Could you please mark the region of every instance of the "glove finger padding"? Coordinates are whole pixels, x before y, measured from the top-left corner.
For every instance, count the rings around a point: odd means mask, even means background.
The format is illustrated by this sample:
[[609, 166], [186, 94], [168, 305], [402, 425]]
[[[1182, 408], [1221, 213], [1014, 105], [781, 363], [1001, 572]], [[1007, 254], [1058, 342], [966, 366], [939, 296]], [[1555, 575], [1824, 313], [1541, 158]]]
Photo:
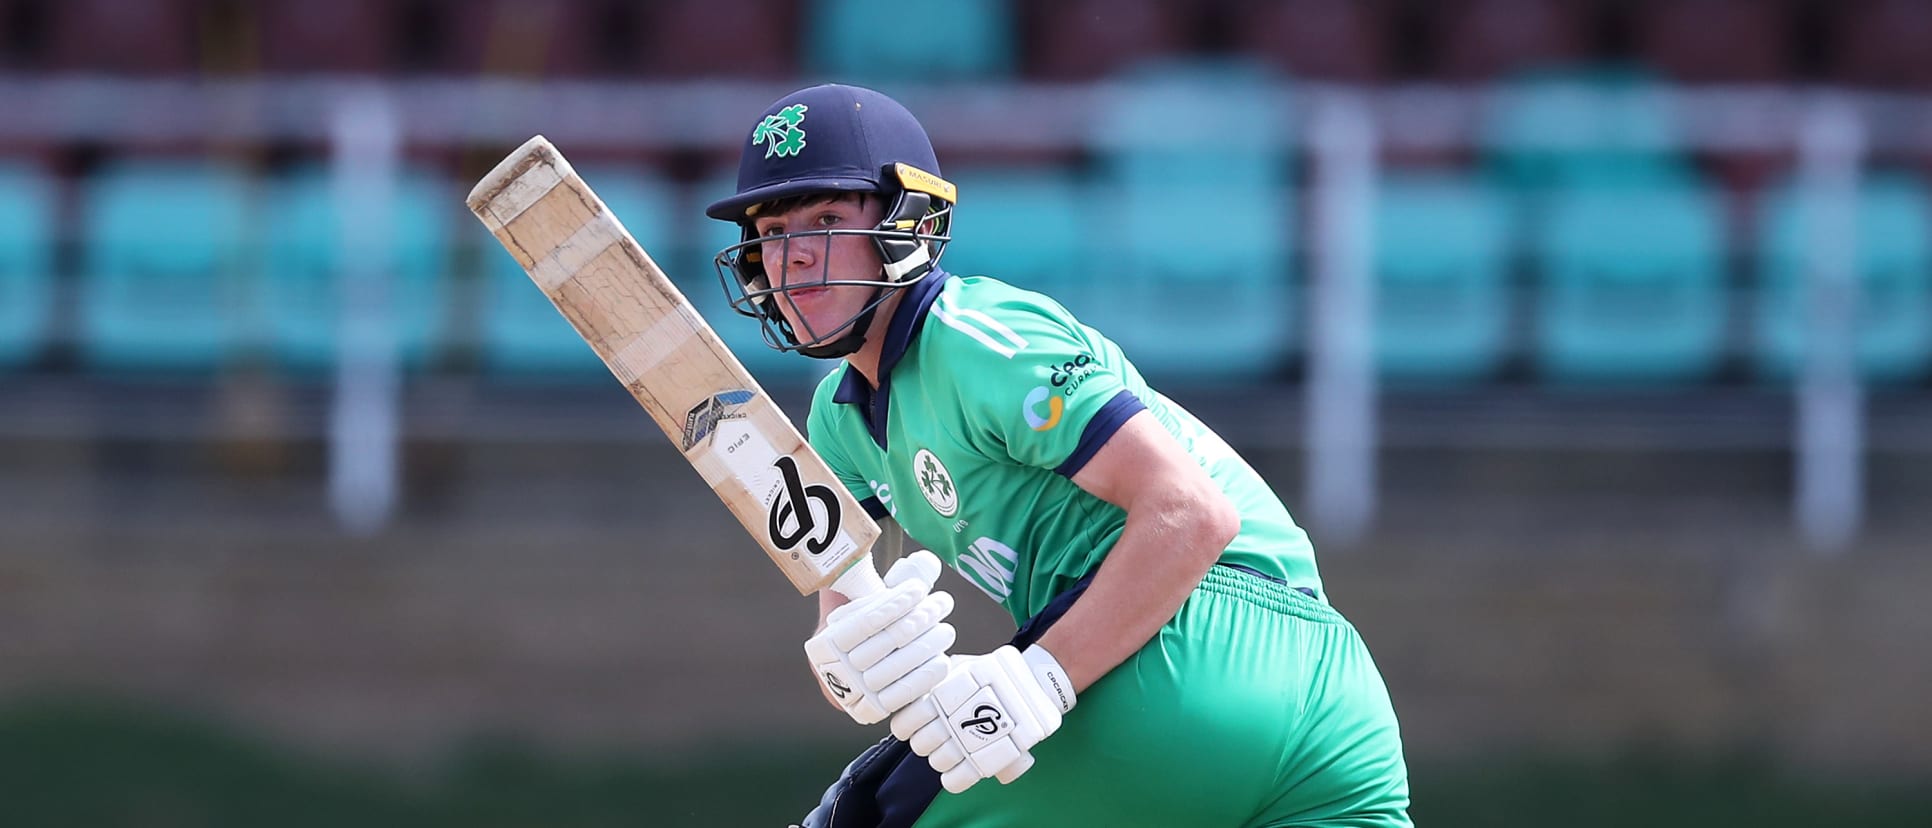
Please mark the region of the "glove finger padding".
[[819, 680], [831, 696], [860, 724], [871, 724], [885, 719], [900, 707], [926, 693], [949, 674], [949, 661], [944, 654], [956, 642], [956, 631], [943, 621], [954, 608], [954, 598], [945, 592], [933, 592], [930, 587], [942, 568], [937, 556], [922, 550], [894, 564], [885, 575], [886, 589], [836, 608], [826, 615], [826, 627], [808, 639], [804, 648]]
[[[956, 642], [956, 629], [949, 624], [942, 623], [905, 647], [896, 650], [881, 661], [860, 673], [863, 686], [869, 691], [879, 690], [905, 678], [916, 669], [943, 655]], [[942, 674], [930, 680], [919, 694], [927, 692], [946, 676]], [[856, 667], [849, 659], [846, 664]]]
[[1003, 784], [1010, 784], [1022, 775], [1036, 763], [1030, 751], [1020, 754], [1019, 758], [996, 774], [996, 778]]
[[905, 617], [921, 604], [930, 594], [930, 585], [923, 581], [909, 581], [838, 607], [826, 616], [826, 628], [819, 634], [826, 635], [841, 652], [848, 652]]
[[889, 588], [909, 580], [920, 580], [928, 584], [935, 584], [943, 570], [943, 564], [934, 553], [928, 550], [919, 550], [902, 558], [889, 567], [882, 580]]
[[928, 694], [939, 682], [943, 681], [950, 669], [950, 658], [943, 654], [943, 647], [950, 647], [953, 640], [952, 628], [948, 626], [934, 632], [940, 636], [939, 642], [942, 652], [917, 665], [902, 677], [884, 686], [875, 689], [868, 687], [869, 694], [876, 698], [878, 704], [889, 711], [895, 711]]
[[908, 646], [949, 616], [955, 605], [954, 600], [949, 593], [942, 591], [927, 595], [896, 619], [850, 648], [847, 659], [858, 669], [867, 670], [896, 649]]

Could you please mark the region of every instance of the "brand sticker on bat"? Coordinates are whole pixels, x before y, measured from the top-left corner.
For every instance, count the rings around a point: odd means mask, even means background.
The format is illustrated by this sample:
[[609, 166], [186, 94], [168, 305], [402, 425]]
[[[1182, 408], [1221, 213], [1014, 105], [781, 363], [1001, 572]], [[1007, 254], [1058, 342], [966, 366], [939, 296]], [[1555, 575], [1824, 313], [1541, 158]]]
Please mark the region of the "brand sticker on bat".
[[770, 548], [795, 560], [807, 560], [822, 568], [842, 560], [857, 544], [843, 523], [840, 500], [830, 485], [808, 481], [794, 457], [778, 451], [755, 426], [753, 420], [741, 416], [721, 418], [698, 452], [719, 460], [734, 482], [765, 508], [766, 518], [762, 527], [752, 527], [752, 531], [762, 533]]
[[773, 464], [780, 472], [784, 484], [768, 513], [768, 536], [779, 550], [790, 551], [803, 542], [806, 552], [816, 557], [824, 554], [838, 535], [841, 519], [838, 500], [835, 493], [830, 487], [818, 484], [806, 485], [800, 477], [796, 461], [791, 456], [779, 456]]
[[682, 432], [682, 449], [688, 451], [714, 433], [722, 420], [744, 417], [744, 406], [754, 398], [756, 392], [746, 389], [737, 389], [712, 395], [695, 406], [687, 413]]

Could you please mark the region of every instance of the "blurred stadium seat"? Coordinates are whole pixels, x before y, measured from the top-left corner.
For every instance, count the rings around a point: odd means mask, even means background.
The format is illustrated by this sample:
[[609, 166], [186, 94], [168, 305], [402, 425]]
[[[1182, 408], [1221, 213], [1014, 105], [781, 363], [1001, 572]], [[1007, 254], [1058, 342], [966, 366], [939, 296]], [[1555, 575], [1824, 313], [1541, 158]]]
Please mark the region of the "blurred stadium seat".
[[1708, 379], [1721, 364], [1727, 337], [1726, 238], [1721, 200], [1715, 193], [1696, 184], [1655, 182], [1616, 187], [1584, 186], [1558, 190], [1547, 199], [1532, 245], [1540, 279], [1537, 307], [1537, 362], [1546, 377], [1562, 382], [1678, 382]]
[[1079, 313], [1088, 292], [1105, 289], [1106, 275], [1087, 258], [1088, 234], [1083, 233], [1082, 210], [1098, 219], [1107, 209], [1082, 200], [1082, 189], [1071, 172], [1062, 167], [982, 167], [948, 170], [948, 178], [959, 186], [961, 202], [952, 228], [954, 240], [947, 247], [941, 265], [957, 275], [987, 275], [1026, 289], [1046, 292]]
[[0, 0], [0, 68], [11, 72], [35, 70], [45, 65], [48, 34], [49, 15], [44, 0]]
[[249, 5], [258, 48], [257, 64], [266, 72], [290, 74], [323, 73], [372, 73], [394, 68], [398, 24], [394, 3], [383, 0], [333, 0], [324, 3], [311, 0], [259, 0]]
[[1504, 359], [1510, 327], [1509, 273], [1517, 238], [1512, 204], [1505, 193], [1472, 176], [1448, 172], [1391, 174], [1378, 193], [1373, 231], [1375, 276], [1375, 346], [1379, 368], [1390, 381], [1413, 384], [1456, 383], [1479, 379], [1496, 370]]
[[240, 170], [211, 162], [142, 160], [113, 164], [83, 184], [79, 328], [84, 362], [107, 371], [193, 373], [211, 371], [244, 345], [244, 262], [248, 255], [249, 186]]
[[[1860, 296], [1854, 322], [1854, 353], [1862, 374], [1869, 380], [1898, 383], [1923, 379], [1932, 365], [1932, 237], [1932, 196], [1922, 178], [1898, 171], [1871, 176], [1857, 198], [1855, 272]], [[1755, 304], [1755, 344], [1759, 370], [1768, 377], [1789, 377], [1797, 370], [1802, 350], [1809, 344], [1807, 313], [1811, 306], [1803, 276], [1813, 268], [1814, 225], [1805, 199], [1792, 183], [1788, 182], [1764, 195], [1757, 216], [1757, 246], [1762, 273]]]
[[0, 165], [0, 368], [16, 367], [32, 361], [47, 343], [54, 309], [53, 241], [55, 237], [56, 191], [53, 182], [37, 169], [11, 164]]
[[[607, 379], [605, 366], [518, 265], [479, 225], [471, 231], [482, 246], [483, 295], [481, 304], [482, 358], [484, 367], [492, 374], [528, 381]], [[673, 184], [638, 166], [578, 165], [579, 174], [593, 187], [609, 209], [675, 280], [679, 266], [678, 200]]]
[[[345, 210], [339, 208], [327, 169], [307, 168], [267, 183], [266, 246], [261, 278], [256, 282], [268, 351], [279, 366], [303, 373], [331, 367], [337, 362], [342, 324], [343, 239]], [[388, 236], [386, 250], [368, 252], [365, 262], [380, 269], [393, 319], [396, 352], [407, 366], [421, 367], [446, 332], [449, 304], [447, 271], [450, 222], [459, 209], [458, 195], [440, 175], [424, 170], [406, 170], [396, 181], [395, 199], [382, 232]]]
[[648, 18], [637, 47], [640, 69], [651, 78], [692, 79], [710, 77], [792, 79], [798, 69], [799, 0], [661, 0], [648, 4]]
[[400, 6], [398, 22], [402, 68], [440, 76], [477, 74], [540, 77], [607, 74], [624, 72], [635, 59], [635, 47], [628, 39], [624, 24], [635, 25], [635, 19], [617, 4], [603, 0], [416, 0]]
[[1833, 79], [1844, 83], [1926, 91], [1932, 89], [1932, 42], [1932, 4], [1919, 0], [1847, 0], [1831, 4], [1832, 23], [1829, 38], [1829, 74]]
[[1791, 0], [1643, 0], [1636, 14], [1636, 51], [1643, 62], [1674, 81], [1689, 83], [1761, 83], [1789, 80], [1792, 68], [1790, 41], [1792, 18]]
[[1191, 47], [1189, 7], [1175, 0], [1063, 0], [1059, 2], [1022, 4], [1021, 37], [1026, 77], [1048, 81], [1091, 81], [1144, 61], [1181, 54]]
[[65, 0], [45, 6], [52, 18], [49, 23], [48, 68], [59, 71], [149, 75], [194, 73], [198, 68], [198, 7], [194, 0]]
[[909, 5], [899, 0], [810, 0], [806, 6], [807, 68], [838, 81], [887, 86], [901, 82], [1002, 78], [1011, 75], [1016, 61], [1016, 32], [1009, 0], [957, 0]]
[[1387, 0], [1233, 0], [1229, 22], [1230, 39], [1236, 51], [1264, 58], [1283, 71], [1298, 78], [1365, 83], [1381, 80], [1388, 71], [1389, 12]]
[[1483, 82], [1530, 70], [1576, 62], [1589, 55], [1587, 6], [1574, 0], [1451, 0], [1435, 5], [1436, 23], [1429, 28], [1435, 33], [1436, 66], [1431, 74], [1443, 81]]
[[1104, 286], [1089, 296], [1097, 302], [1081, 312], [1117, 342], [1149, 374], [1212, 380], [1262, 377], [1277, 368], [1298, 339], [1293, 259], [1296, 220], [1291, 191], [1290, 157], [1292, 116], [1280, 94], [1283, 84], [1273, 72], [1251, 61], [1162, 61], [1129, 71], [1103, 102], [1089, 141], [1100, 165], [1095, 197]]
[[1515, 78], [1498, 90], [1507, 95], [1482, 126], [1488, 164], [1513, 185], [1532, 192], [1555, 186], [1593, 185], [1620, 186], [1635, 182], [1682, 180], [1692, 169], [1681, 133], [1662, 96], [1665, 89], [1650, 72], [1632, 67], [1596, 66], [1533, 72]]

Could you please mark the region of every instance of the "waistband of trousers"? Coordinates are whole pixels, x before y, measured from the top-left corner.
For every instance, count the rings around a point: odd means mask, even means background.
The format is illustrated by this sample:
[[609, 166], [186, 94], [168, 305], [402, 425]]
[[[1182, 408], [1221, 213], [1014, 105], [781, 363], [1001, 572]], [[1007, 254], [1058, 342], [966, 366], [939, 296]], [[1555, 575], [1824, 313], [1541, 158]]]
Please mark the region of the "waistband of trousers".
[[1208, 569], [1197, 590], [1244, 600], [1264, 608], [1312, 621], [1344, 623], [1345, 619], [1332, 606], [1310, 594], [1309, 589], [1292, 587], [1278, 579], [1244, 566], [1229, 564], [1218, 564]]

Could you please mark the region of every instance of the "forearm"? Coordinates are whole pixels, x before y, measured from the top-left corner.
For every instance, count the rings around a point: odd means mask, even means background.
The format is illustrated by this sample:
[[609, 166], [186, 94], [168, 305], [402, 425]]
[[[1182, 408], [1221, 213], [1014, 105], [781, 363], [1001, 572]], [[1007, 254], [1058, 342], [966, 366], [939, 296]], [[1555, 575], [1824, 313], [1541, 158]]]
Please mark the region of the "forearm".
[[1181, 495], [1151, 508], [1131, 509], [1123, 533], [1099, 568], [1086, 592], [1038, 642], [1060, 662], [1079, 693], [1144, 646], [1178, 610], [1239, 530], [1239, 516], [1219, 490], [1192, 495]]

